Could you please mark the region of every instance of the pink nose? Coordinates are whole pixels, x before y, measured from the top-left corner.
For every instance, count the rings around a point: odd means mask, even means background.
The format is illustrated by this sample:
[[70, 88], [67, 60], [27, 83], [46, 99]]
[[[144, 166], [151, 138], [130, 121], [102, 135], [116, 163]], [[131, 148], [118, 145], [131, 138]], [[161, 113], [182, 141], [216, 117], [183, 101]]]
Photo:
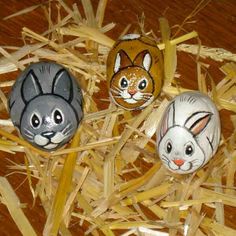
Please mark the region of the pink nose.
[[173, 162], [178, 166], [182, 166], [184, 164], [184, 160], [182, 159], [174, 159]]
[[131, 95], [133, 95], [138, 91], [134, 89], [132, 90], [128, 90], [128, 93]]

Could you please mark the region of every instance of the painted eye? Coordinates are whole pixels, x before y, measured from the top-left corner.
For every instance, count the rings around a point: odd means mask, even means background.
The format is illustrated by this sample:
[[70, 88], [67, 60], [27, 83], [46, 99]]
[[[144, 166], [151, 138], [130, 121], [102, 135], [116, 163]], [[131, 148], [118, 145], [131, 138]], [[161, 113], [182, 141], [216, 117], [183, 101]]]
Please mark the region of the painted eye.
[[127, 88], [128, 86], [128, 80], [124, 77], [122, 77], [120, 81], [120, 87], [123, 88]]
[[34, 113], [32, 116], [30, 121], [32, 126], [34, 127], [32, 128], [38, 128], [41, 122], [39, 116], [38, 115]]
[[54, 122], [57, 124], [61, 124], [63, 121], [63, 117], [62, 113], [58, 110], [55, 110], [53, 116]]
[[171, 141], [167, 141], [166, 146], [166, 152], [169, 154], [172, 150], [172, 145]]
[[147, 83], [148, 84], [146, 79], [144, 79], [140, 81], [138, 85], [138, 88], [141, 90], [145, 89], [147, 87]]
[[193, 154], [194, 150], [194, 148], [192, 143], [187, 143], [189, 144], [185, 145], [185, 154], [189, 156], [191, 156]]

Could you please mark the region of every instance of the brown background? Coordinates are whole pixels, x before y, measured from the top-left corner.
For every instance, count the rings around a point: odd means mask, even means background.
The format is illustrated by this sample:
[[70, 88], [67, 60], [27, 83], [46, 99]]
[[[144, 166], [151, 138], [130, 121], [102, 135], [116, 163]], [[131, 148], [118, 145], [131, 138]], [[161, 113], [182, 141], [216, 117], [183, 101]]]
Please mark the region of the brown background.
[[[132, 24], [130, 31], [131, 32], [138, 27], [138, 19], [143, 11], [146, 17], [145, 24], [145, 31], [152, 29], [158, 36], [158, 18], [164, 16], [168, 19], [171, 27], [182, 23], [186, 16], [190, 14], [194, 8], [200, 1], [198, 0], [108, 0], [107, 10], [105, 16], [105, 23], [113, 22], [117, 24], [115, 29], [108, 34], [115, 40], [128, 24]], [[191, 23], [186, 24], [184, 27], [187, 32], [194, 30], [198, 32], [203, 45], [211, 47], [220, 47], [230, 51], [236, 53], [236, 0], [211, 0], [207, 6], [191, 19]], [[0, 45], [17, 46], [22, 46], [21, 33], [21, 28], [25, 26], [39, 33], [44, 32], [47, 28], [47, 21], [41, 8], [28, 14], [4, 21], [3, 18], [24, 8], [47, 1], [27, 0], [10, 0], [6, 1], [0, 0]], [[15, 189], [22, 203], [28, 203], [28, 208], [24, 211], [38, 234], [41, 235], [45, 221], [45, 215], [38, 201], [33, 207], [33, 200], [26, 181], [22, 184], [26, 177], [14, 174], [7, 177]], [[193, 58], [183, 53], [178, 53], [178, 71], [181, 75], [182, 85], [189, 88], [196, 88], [196, 66]], [[5, 235], [21, 235], [4, 205], [0, 204], [0, 236]], [[22, 161], [22, 157], [10, 155], [0, 152], [0, 175], [3, 176], [11, 172], [7, 166], [11, 164], [8, 159], [18, 162]], [[229, 119], [229, 111], [222, 111], [221, 114], [223, 134], [227, 137], [232, 131], [232, 125]], [[220, 80], [224, 75], [218, 70], [220, 64], [210, 60], [206, 62], [210, 64], [209, 72], [216, 81]], [[226, 224], [236, 229], [236, 209], [227, 207], [226, 210]], [[80, 228], [78, 224], [73, 224], [70, 229], [76, 235], [83, 235], [83, 228]], [[17, 73], [6, 75], [0, 75], [0, 80], [13, 79]], [[69, 5], [73, 2], [77, 2], [79, 6], [81, 1], [66, 1]], [[98, 0], [91, 0], [96, 7]], [[196, 40], [191, 42], [196, 44]]]

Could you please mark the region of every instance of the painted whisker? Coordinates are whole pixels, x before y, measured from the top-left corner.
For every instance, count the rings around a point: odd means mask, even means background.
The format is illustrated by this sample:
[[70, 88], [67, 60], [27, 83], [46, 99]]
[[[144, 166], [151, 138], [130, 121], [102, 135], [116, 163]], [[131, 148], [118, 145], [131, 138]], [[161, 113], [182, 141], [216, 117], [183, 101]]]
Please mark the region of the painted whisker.
[[68, 132], [68, 129], [69, 131], [72, 127], [72, 123], [68, 123], [68, 125], [62, 130], [62, 134], [64, 134]]
[[33, 136], [29, 136], [31, 135], [25, 133], [24, 135], [31, 141], [33, 140]]
[[191, 163], [195, 163], [200, 161], [197, 159], [195, 159], [191, 161]]
[[35, 135], [33, 133], [25, 128], [24, 129], [25, 133], [26, 133], [32, 136]]
[[164, 156], [160, 158], [165, 162], [168, 163], [170, 162], [167, 157]]
[[120, 95], [113, 95], [114, 98], [122, 98], [122, 96]]
[[116, 94], [120, 94], [120, 92], [114, 89], [110, 88], [110, 91]]
[[70, 135], [70, 134], [73, 130], [73, 127], [71, 127], [71, 128], [67, 130], [68, 131], [64, 133], [65, 136]]
[[149, 96], [153, 96], [153, 94], [151, 93], [141, 93], [144, 95]]
[[149, 97], [143, 96], [142, 99], [144, 100], [148, 100], [152, 97]]
[[121, 91], [123, 90], [118, 87], [114, 85], [113, 84], [112, 88], [109, 88], [112, 90], [118, 92], [123, 92]]
[[29, 137], [29, 140], [33, 140], [34, 134], [31, 132], [25, 129], [23, 130], [25, 131], [24, 134], [28, 139]]
[[167, 160], [163, 159], [162, 160], [163, 162], [167, 164], [169, 164], [169, 162]]

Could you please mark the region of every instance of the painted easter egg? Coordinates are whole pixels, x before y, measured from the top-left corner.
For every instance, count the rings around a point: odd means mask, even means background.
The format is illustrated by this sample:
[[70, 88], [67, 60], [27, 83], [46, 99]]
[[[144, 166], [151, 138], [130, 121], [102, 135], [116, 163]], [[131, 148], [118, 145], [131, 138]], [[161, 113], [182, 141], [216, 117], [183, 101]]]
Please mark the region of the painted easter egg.
[[215, 153], [218, 147], [220, 139], [220, 120], [218, 111], [215, 105], [209, 97], [199, 92], [185, 92], [175, 97], [170, 103], [165, 112], [159, 128], [157, 132], [157, 147], [160, 159], [163, 163], [170, 171], [181, 174], [191, 173], [204, 166], [212, 157]]
[[163, 81], [163, 60], [161, 51], [158, 48], [155, 41], [143, 36], [136, 34], [128, 34], [116, 42], [109, 54], [107, 60], [107, 73], [109, 94], [113, 102], [125, 109], [132, 110], [142, 109], [149, 105], [160, 93]]
[[69, 141], [74, 134], [83, 116], [82, 103], [82, 92], [73, 76], [62, 66], [58, 64], [50, 62], [38, 62], [30, 65], [20, 74], [13, 87], [8, 101], [10, 116], [13, 123], [19, 130], [23, 138], [38, 148], [47, 151], [55, 150]]

